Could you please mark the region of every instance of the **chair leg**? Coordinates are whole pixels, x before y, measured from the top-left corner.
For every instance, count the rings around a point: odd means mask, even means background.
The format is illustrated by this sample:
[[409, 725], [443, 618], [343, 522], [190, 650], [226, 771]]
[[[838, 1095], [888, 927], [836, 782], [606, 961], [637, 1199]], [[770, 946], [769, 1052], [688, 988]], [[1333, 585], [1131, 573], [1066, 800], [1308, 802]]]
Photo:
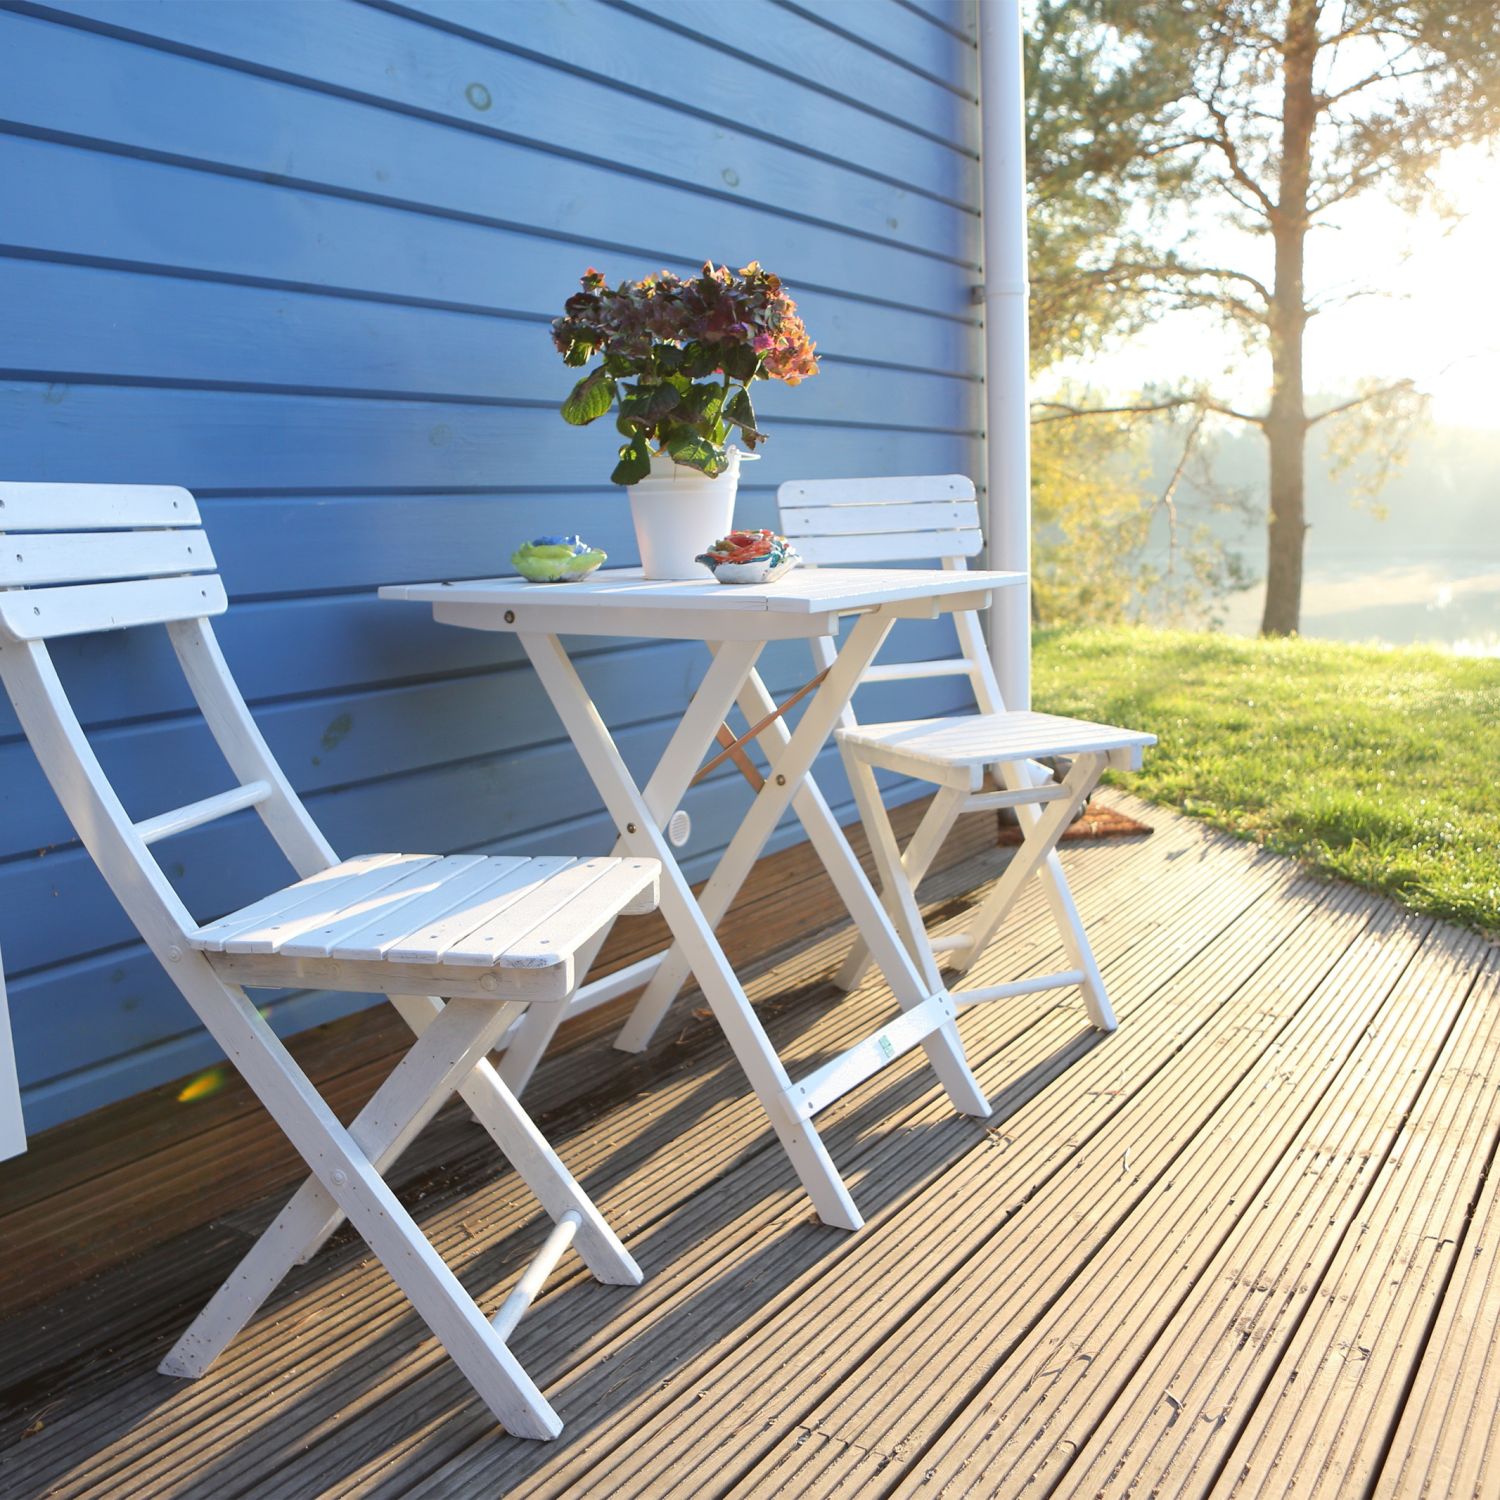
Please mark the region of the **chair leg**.
[[[516, 1006], [486, 1006], [477, 1014], [450, 1004], [399, 1062], [349, 1127], [349, 1136], [367, 1156], [375, 1170], [383, 1174], [449, 1098], [458, 1078], [476, 1063], [513, 1018]], [[297, 1263], [308, 1260], [345, 1219], [332, 1195], [315, 1176], [307, 1178], [162, 1362], [162, 1372], [191, 1378], [202, 1374]]]
[[[193, 954], [174, 976], [217, 1041], [317, 1175], [320, 1212], [326, 1195], [356, 1228], [498, 1420], [515, 1436], [550, 1439], [562, 1430], [556, 1413], [377, 1171], [368, 1153], [340, 1122], [242, 991], [223, 983], [200, 955]], [[233, 1275], [163, 1365], [167, 1373], [197, 1373], [199, 1340], [217, 1352], [223, 1322], [239, 1327], [258, 1303], [264, 1265], [287, 1259], [286, 1245], [260, 1252], [258, 1241], [252, 1273], [243, 1284]], [[440, 1082], [474, 1046], [481, 1051], [496, 1010], [492, 1005], [454, 1002], [453, 1018], [425, 1048], [419, 1038], [416, 1060], [401, 1085], [415, 1093], [419, 1081]], [[380, 1108], [393, 1110], [379, 1128], [397, 1134], [402, 1111], [388, 1093]], [[469, 1043], [455, 1050], [461, 1035], [467, 1029]]]
[[[953, 788], [940, 787], [901, 856], [900, 863], [902, 875], [913, 891], [917, 889], [962, 811], [967, 795]], [[836, 985], [847, 992], [858, 987], [870, 965], [869, 947], [859, 935], [834, 979]], [[882, 903], [890, 910], [890, 897], [882, 890]]]
[[1047, 804], [1045, 810], [1028, 827], [1023, 823], [1024, 841], [994, 887], [974, 913], [966, 947], [954, 951], [959, 970], [967, 971], [988, 945], [1027, 881], [1045, 867], [1049, 855], [1055, 854], [1055, 846], [1103, 772], [1104, 756], [1080, 755], [1062, 784], [1070, 795]]
[[[891, 923], [931, 995], [941, 993], [943, 987], [918, 908], [913, 887], [907, 883], [901, 868], [899, 847], [870, 765], [846, 752], [845, 766], [861, 817], [867, 831], [878, 874], [891, 903], [888, 909]], [[934, 1071], [957, 1108], [964, 1113], [985, 1118], [990, 1112], [990, 1105], [967, 1061], [955, 1023], [950, 1020], [922, 1042]]]
[[[553, 1005], [532, 1005], [522, 1017], [505, 1048], [503, 1059], [498, 1069], [499, 1075], [515, 1096], [521, 1095], [570, 1007], [566, 1004]], [[615, 923], [609, 922], [575, 957], [576, 987], [581, 987]], [[622, 852], [617, 842], [615, 854]]]
[[1040, 876], [1047, 901], [1072, 967], [1085, 975], [1081, 987], [1090, 1019], [1098, 1029], [1108, 1032], [1116, 1030], [1118, 1023], [1107, 995], [1103, 978], [1064, 874], [1059, 856], [1055, 850], [1050, 853]]
[[[483, 1057], [457, 1087], [460, 1097], [554, 1220], [569, 1212], [577, 1212], [582, 1220], [573, 1246], [596, 1279], [605, 1284], [638, 1285], [644, 1279], [639, 1267], [593, 1203], [537, 1131], [515, 1097], [488, 1060]], [[393, 1005], [419, 1036], [442, 1009], [442, 1002], [427, 996], [390, 996]]]
[[[1118, 1023], [1109, 1000], [1102, 975], [1064, 873], [1060, 858], [1055, 847], [1049, 853], [1039, 876], [1048, 906], [1070, 961], [1070, 967], [1084, 975], [1080, 986], [1091, 1021], [1100, 1031], [1111, 1032], [1117, 1029]], [[1023, 765], [1008, 765], [996, 768], [1002, 782], [1009, 790], [1016, 790], [1040, 780], [1040, 774]], [[1034, 826], [1041, 816], [1041, 809], [1035, 806], [1021, 806], [1016, 810], [1023, 830]], [[1091, 784], [1085, 798], [1095, 789]]]

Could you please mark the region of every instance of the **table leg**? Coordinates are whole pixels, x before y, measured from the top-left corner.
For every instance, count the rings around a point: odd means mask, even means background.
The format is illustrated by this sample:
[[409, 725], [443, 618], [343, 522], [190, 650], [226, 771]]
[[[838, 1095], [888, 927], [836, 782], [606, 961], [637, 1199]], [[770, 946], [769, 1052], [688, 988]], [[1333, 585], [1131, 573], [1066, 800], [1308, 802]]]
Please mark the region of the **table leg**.
[[658, 859], [662, 864], [661, 910], [693, 970], [706, 999], [822, 1220], [832, 1225], [857, 1230], [863, 1221], [810, 1119], [801, 1116], [793, 1102], [791, 1081], [701, 910], [650, 807], [630, 775], [609, 732], [556, 636], [519, 633], [518, 637], [631, 854]]
[[[928, 945], [923, 941], [908, 952], [808, 772], [838, 722], [864, 672], [895, 622], [879, 610], [857, 621], [818, 692], [812, 697], [794, 732], [779, 718], [768, 730], [781, 744], [772, 761], [772, 771], [698, 901], [705, 919], [712, 926], [721, 921], [787, 806], [795, 809], [839, 893], [903, 1010], [911, 1010], [945, 989]], [[986, 1117], [990, 1106], [968, 1066], [952, 1021], [923, 1040], [933, 1067], [958, 1110]], [[693, 966], [682, 946], [677, 943], [658, 969], [617, 1045], [644, 1046]], [[742, 711], [753, 721], [775, 706], [758, 675], [751, 670], [739, 698]]]
[[[642, 794], [654, 825], [663, 828], [679, 804], [716, 733], [735, 702], [737, 692], [763, 650], [764, 642], [740, 641], [709, 647], [714, 656]], [[579, 957], [577, 991], [567, 1007], [531, 1006], [508, 1043], [499, 1072], [514, 1092], [520, 1094], [562, 1020], [571, 1012], [585, 986], [588, 970], [602, 945], [602, 939]], [[618, 857], [628, 848], [623, 836], [614, 843], [613, 854]], [[640, 1051], [624, 1042], [623, 1037], [615, 1043], [625, 1050]]]

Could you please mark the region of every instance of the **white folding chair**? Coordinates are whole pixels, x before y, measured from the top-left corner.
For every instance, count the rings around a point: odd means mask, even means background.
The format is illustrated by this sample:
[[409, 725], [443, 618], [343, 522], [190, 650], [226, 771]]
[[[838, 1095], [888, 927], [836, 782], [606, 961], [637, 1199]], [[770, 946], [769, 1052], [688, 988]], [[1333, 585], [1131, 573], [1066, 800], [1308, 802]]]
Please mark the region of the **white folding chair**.
[[[655, 908], [659, 866], [654, 860], [369, 855], [339, 863], [276, 763], [232, 679], [207, 619], [227, 606], [192, 495], [167, 487], [0, 483], [0, 677], [37, 756], [81, 840], [151, 950], [313, 1172], [167, 1356], [163, 1373], [199, 1376], [295, 1264], [310, 1257], [347, 1216], [498, 1419], [516, 1436], [554, 1437], [562, 1423], [506, 1345], [521, 1315], [570, 1242], [599, 1281], [639, 1284], [640, 1270], [486, 1059], [527, 1005], [563, 1006], [616, 916]], [[164, 624], [187, 681], [237, 783], [233, 788], [176, 810], [132, 821], [101, 767], [59, 679], [47, 645], [54, 637]], [[556, 1222], [535, 1259], [493, 1318], [482, 1313], [381, 1176], [456, 1090]], [[346, 1130], [243, 991], [287, 986], [386, 994], [417, 1035], [417, 1041]], [[301, 880], [242, 909], [199, 926], [167, 881], [150, 849], [161, 840], [253, 806]]]
[[[1075, 719], [1005, 708], [975, 612], [954, 614], [960, 654], [952, 658], [870, 666], [860, 684], [958, 676], [968, 680], [979, 712], [969, 715], [861, 725], [849, 712], [836, 734], [892, 918], [907, 943], [927, 942], [965, 973], [981, 955], [1030, 878], [1039, 876], [1069, 964], [1064, 971], [984, 988], [952, 991], [961, 1004], [1079, 985], [1094, 1025], [1112, 1031], [1117, 1023], [1055, 848], [1107, 768], [1136, 769], [1153, 735]], [[962, 475], [784, 482], [778, 492], [782, 529], [810, 566], [941, 558], [944, 568], [961, 569], [983, 546], [973, 483]], [[1025, 840], [962, 932], [929, 939], [922, 926], [914, 892], [961, 813], [1015, 807]], [[899, 847], [873, 773], [877, 768], [934, 784], [937, 794], [903, 852]], [[857, 986], [869, 960], [863, 944], [857, 942], [836, 979], [845, 989]], [[814, 658], [824, 666], [835, 657], [831, 640], [813, 642]], [[1071, 762], [1059, 777], [1038, 762], [1053, 757]], [[985, 790], [986, 771], [1000, 788]]]

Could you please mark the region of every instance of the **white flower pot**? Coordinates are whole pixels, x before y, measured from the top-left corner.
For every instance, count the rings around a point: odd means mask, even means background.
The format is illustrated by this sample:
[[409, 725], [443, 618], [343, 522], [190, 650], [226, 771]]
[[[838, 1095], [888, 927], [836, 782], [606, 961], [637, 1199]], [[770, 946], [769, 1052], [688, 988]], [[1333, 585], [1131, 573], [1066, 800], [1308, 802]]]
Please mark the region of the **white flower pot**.
[[725, 472], [712, 479], [661, 454], [653, 455], [651, 474], [644, 480], [627, 487], [643, 570], [647, 579], [709, 581], [712, 575], [695, 558], [732, 529], [740, 459], [751, 456], [731, 447]]

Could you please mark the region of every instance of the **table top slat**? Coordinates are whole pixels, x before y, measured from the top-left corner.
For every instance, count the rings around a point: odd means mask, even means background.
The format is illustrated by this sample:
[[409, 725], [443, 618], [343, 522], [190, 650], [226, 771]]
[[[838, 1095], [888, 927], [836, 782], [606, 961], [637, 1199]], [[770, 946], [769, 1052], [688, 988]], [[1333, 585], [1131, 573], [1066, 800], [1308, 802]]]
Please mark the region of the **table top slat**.
[[386, 600], [512, 608], [547, 606], [577, 619], [580, 633], [595, 632], [613, 610], [748, 612], [799, 615], [845, 613], [908, 600], [980, 592], [1024, 584], [1027, 575], [1015, 572], [902, 568], [832, 568], [798, 569], [769, 585], [722, 585], [713, 580], [659, 581], [645, 579], [639, 568], [606, 569], [581, 582], [545, 585], [509, 578], [385, 585], [378, 592]]

